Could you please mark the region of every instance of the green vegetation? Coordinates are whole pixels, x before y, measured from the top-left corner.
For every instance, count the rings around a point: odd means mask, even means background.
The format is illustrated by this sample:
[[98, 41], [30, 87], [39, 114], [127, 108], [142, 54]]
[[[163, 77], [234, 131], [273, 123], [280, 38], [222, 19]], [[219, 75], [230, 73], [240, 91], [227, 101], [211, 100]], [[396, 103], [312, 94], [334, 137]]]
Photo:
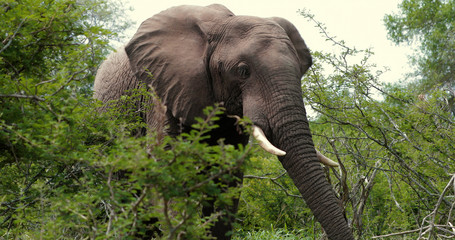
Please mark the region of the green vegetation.
[[[17, 1], [8, 0], [0, 2], [0, 239], [61, 239], [100, 238], [121, 239], [138, 237], [153, 228], [160, 227], [163, 237], [172, 239], [184, 236], [190, 239], [207, 238], [207, 230], [216, 214], [203, 218], [199, 213], [204, 201], [217, 197], [219, 206], [229, 204], [230, 196], [239, 192], [235, 187], [223, 194], [224, 182], [214, 180], [232, 178], [232, 172], [239, 170], [239, 163], [245, 163], [245, 174], [235, 235], [236, 239], [319, 239], [324, 233], [276, 158], [257, 150], [253, 144], [239, 150], [230, 145], [208, 146], [202, 142], [223, 109], [215, 106], [206, 110], [207, 118], [198, 120], [194, 132], [172, 139], [159, 133], [145, 137], [134, 137], [131, 133], [144, 126], [135, 116], [122, 109], [114, 108], [104, 114], [99, 114], [91, 90], [97, 67], [110, 50], [109, 41], [123, 39], [118, 34], [130, 26], [123, 15], [124, 7], [118, 2], [74, 0]], [[346, 210], [346, 215], [359, 239], [370, 239], [374, 236], [391, 234], [395, 237], [412, 239], [454, 237], [454, 193], [455, 153], [453, 57], [453, 35], [455, 10], [453, 1], [404, 0], [401, 6], [402, 13], [385, 17], [390, 39], [397, 43], [406, 43], [417, 39], [422, 52], [413, 59], [419, 67], [404, 83], [385, 84], [378, 81], [382, 71], [368, 61], [374, 53], [369, 50], [359, 50], [331, 37], [321, 23], [305, 11], [302, 15], [320, 27], [326, 38], [335, 44], [330, 52], [313, 51], [315, 63], [302, 81], [305, 103], [313, 109], [311, 123], [315, 144], [321, 152], [343, 163], [339, 169], [327, 169], [326, 173]], [[149, 93], [138, 90], [121, 99], [122, 104], [134, 103], [136, 97], [154, 97]]]
[[[436, 88], [445, 88], [451, 91], [453, 96], [455, 84], [453, 77], [455, 73], [454, 52], [450, 50], [455, 48], [455, 2], [451, 0], [404, 0], [400, 6], [401, 13], [395, 15], [391, 14], [386, 16], [384, 19], [388, 30], [389, 38], [397, 44], [406, 43], [418, 43], [421, 51], [412, 58], [413, 62], [417, 67], [416, 72], [411, 76], [412, 84], [417, 89], [421, 91], [430, 91]], [[454, 101], [452, 97], [451, 108], [455, 114]]]
[[[332, 177], [339, 194], [347, 209], [347, 214], [358, 236], [366, 238], [377, 235], [415, 230], [415, 234], [406, 235], [413, 239], [419, 236], [433, 236], [441, 234], [454, 234], [451, 224], [453, 217], [452, 207], [454, 192], [445, 188], [453, 184], [451, 180], [455, 171], [455, 149], [453, 143], [455, 137], [453, 103], [454, 97], [453, 80], [441, 85], [435, 82], [432, 88], [424, 88], [421, 82], [408, 79], [408, 83], [385, 84], [378, 81], [382, 71], [369, 63], [368, 59], [373, 53], [369, 50], [358, 50], [327, 36], [338, 49], [338, 53], [330, 54], [315, 51], [316, 63], [304, 80], [303, 88], [305, 101], [318, 113], [312, 123], [316, 144], [332, 157], [343, 162], [340, 172], [333, 171]], [[410, 2], [422, 6], [431, 1], [403, 1], [402, 10]], [[303, 13], [308, 18], [316, 22], [311, 14]], [[439, 55], [444, 55], [447, 50], [441, 49]], [[329, 75], [324, 69], [331, 69]], [[394, 17], [388, 17], [389, 22]], [[413, 17], [427, 17], [422, 15]]]
[[306, 239], [310, 240], [311, 239], [315, 239], [313, 238], [308, 236], [298, 231], [289, 231], [286, 229], [273, 229], [273, 225], [272, 228], [268, 228], [256, 231], [250, 231], [246, 232], [242, 231], [237, 232], [236, 237], [235, 235], [234, 240], [241, 240], [239, 239], [246, 240], [261, 240], [265, 239], [272, 240], [287, 240]]

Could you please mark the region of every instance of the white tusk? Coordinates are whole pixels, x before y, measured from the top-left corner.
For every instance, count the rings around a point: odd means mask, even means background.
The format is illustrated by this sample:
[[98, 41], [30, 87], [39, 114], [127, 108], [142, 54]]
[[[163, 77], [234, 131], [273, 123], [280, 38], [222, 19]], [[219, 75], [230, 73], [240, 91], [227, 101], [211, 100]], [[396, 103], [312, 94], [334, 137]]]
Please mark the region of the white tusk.
[[266, 137], [263, 131], [260, 127], [253, 125], [253, 134], [252, 132], [253, 137], [257, 140], [260, 146], [266, 151], [272, 154], [279, 156], [283, 156], [287, 153], [279, 149], [272, 145]]
[[[283, 156], [287, 153], [283, 151], [272, 145], [266, 137], [263, 131], [259, 126], [253, 125], [253, 134], [252, 132], [253, 137], [257, 140], [260, 146], [266, 151], [272, 154], [279, 156]], [[316, 149], [317, 156], [319, 160], [319, 161], [325, 165], [333, 167], [338, 167], [339, 165], [338, 163], [328, 158], [321, 153], [317, 150]]]
[[317, 156], [320, 162], [327, 166], [335, 167], [339, 167], [339, 164], [336, 162], [328, 158], [321, 153], [317, 150], [316, 149]]

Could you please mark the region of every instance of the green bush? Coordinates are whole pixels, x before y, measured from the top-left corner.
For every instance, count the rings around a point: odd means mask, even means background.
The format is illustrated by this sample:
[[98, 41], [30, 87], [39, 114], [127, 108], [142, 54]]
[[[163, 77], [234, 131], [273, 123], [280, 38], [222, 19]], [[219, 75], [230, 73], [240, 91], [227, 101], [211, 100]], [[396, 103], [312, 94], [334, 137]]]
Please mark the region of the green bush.
[[[173, 239], [183, 234], [188, 239], [201, 239], [209, 236], [207, 229], [221, 212], [216, 212], [212, 216], [202, 217], [200, 213], [201, 207], [210, 199], [218, 199], [217, 205], [231, 204], [230, 200], [238, 191], [229, 191], [225, 183], [232, 180], [233, 176], [232, 172], [238, 171], [249, 152], [250, 148], [237, 150], [231, 145], [209, 146], [202, 142], [209, 137], [207, 133], [217, 126], [213, 124], [221, 112], [219, 108], [212, 108], [205, 111], [208, 115], [207, 119], [198, 119], [198, 123], [193, 126], [195, 130], [176, 138], [151, 136], [143, 137], [131, 137], [131, 130], [142, 126], [141, 121], [136, 125], [110, 114], [96, 114], [95, 110], [80, 112], [79, 118], [70, 125], [77, 134], [73, 139], [56, 138], [69, 133], [56, 132], [53, 146], [43, 146], [42, 154], [53, 154], [43, 156], [55, 158], [53, 164], [35, 176], [35, 181], [22, 193], [24, 197], [17, 196], [21, 193], [16, 184], [3, 185], [2, 212], [3, 225], [0, 235], [12, 238], [43, 238], [47, 239], [64, 238], [113, 238], [120, 239], [140, 235], [153, 230], [159, 229], [163, 237]], [[2, 170], [4, 175], [19, 172], [18, 165], [6, 165]], [[66, 148], [69, 141], [78, 143], [75, 148]], [[63, 126], [64, 131], [68, 131], [68, 125]], [[27, 157], [31, 152], [22, 152]], [[56, 157], [54, 148], [59, 149]]]

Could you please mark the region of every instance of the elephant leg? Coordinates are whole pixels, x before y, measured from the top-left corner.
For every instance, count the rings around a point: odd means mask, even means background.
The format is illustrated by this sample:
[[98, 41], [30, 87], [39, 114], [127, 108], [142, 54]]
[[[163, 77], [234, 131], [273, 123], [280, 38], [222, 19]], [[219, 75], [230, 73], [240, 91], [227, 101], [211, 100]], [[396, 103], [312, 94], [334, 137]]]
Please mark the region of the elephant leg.
[[[202, 209], [202, 213], [204, 217], [208, 217], [217, 212], [221, 212], [221, 215], [217, 218], [215, 223], [210, 229], [211, 235], [219, 240], [230, 240], [231, 238], [233, 228], [233, 224], [235, 221], [235, 215], [238, 209], [240, 194], [239, 192], [232, 200], [232, 205], [215, 206], [216, 199], [212, 199], [207, 201], [204, 205]], [[228, 188], [234, 187], [238, 187], [242, 184], [243, 180], [243, 172], [239, 171], [232, 175], [236, 176], [236, 179], [228, 183], [227, 184]], [[226, 191], [229, 189], [224, 189], [222, 190]]]
[[[219, 212], [223, 213], [214, 221], [216, 221], [210, 229], [212, 236], [218, 239], [231, 239], [233, 224], [235, 221], [235, 215], [238, 209], [240, 194], [239, 192], [232, 200], [232, 205], [215, 206], [216, 199], [207, 200], [202, 209], [202, 213], [204, 217], [208, 217], [215, 213]], [[223, 136], [218, 138], [214, 137], [205, 141], [210, 145], [218, 145], [219, 138], [222, 138], [225, 144], [231, 144], [237, 147], [239, 143], [245, 146], [248, 142], [249, 136], [244, 134], [243, 133], [241, 127], [237, 125], [237, 119], [235, 118], [225, 116], [220, 118], [216, 123], [219, 127], [211, 131], [209, 136]], [[235, 177], [233, 181], [223, 183], [228, 188], [237, 188], [242, 185], [243, 177], [243, 173], [240, 169], [229, 173]], [[222, 189], [225, 192], [229, 189]], [[216, 180], [219, 182], [222, 180]]]

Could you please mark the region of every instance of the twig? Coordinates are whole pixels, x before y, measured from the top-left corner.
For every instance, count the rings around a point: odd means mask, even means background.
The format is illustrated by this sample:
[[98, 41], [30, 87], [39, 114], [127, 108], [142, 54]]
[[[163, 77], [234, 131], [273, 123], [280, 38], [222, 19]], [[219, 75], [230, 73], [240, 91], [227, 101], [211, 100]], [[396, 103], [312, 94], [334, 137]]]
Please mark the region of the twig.
[[166, 200], [163, 196], [163, 204], [164, 202], [163, 212], [167, 226], [170, 230], [171, 231], [171, 235], [173, 234], [172, 231], [172, 229], [174, 229], [173, 225], [172, 225], [169, 215], [168, 211], [169, 213], [169, 200]]
[[145, 197], [147, 193], [148, 187], [144, 187], [141, 192], [141, 194], [139, 198], [133, 203], [131, 210], [133, 212], [134, 218], [132, 226], [132, 229], [135, 229], [136, 227], [138, 213], [137, 210], [138, 205], [142, 202]]
[[326, 28], [323, 23], [319, 22], [312, 14], [308, 13], [304, 10], [300, 12], [306, 17], [310, 19], [312, 22], [316, 24], [316, 27], [320, 29], [322, 34], [335, 45], [337, 45], [347, 50], [347, 52], [352, 51], [352, 49], [343, 44], [343, 43], [336, 40], [335, 41], [335, 37], [333, 37], [327, 32]]
[[257, 179], [262, 179], [269, 180], [273, 183], [281, 188], [287, 196], [298, 198], [302, 199], [303, 197], [300, 195], [296, 195], [289, 193], [287, 189], [278, 182], [277, 180], [283, 176], [288, 172], [284, 171], [278, 176], [273, 178], [269, 177], [258, 176], [250, 175], [245, 175], [244, 178]]
[[10, 131], [17, 135], [19, 138], [23, 140], [29, 144], [34, 147], [38, 148], [41, 147], [36, 144], [32, 142], [32, 140], [27, 139], [27, 138], [17, 131], [12, 128], [14, 127], [8, 127], [8, 125], [4, 124], [0, 124], [0, 127], [7, 131]]
[[75, 76], [81, 73], [87, 69], [81, 69], [81, 70], [74, 72], [68, 80], [58, 89], [50, 96], [54, 96], [67, 86], [70, 82], [74, 80]]
[[45, 99], [35, 95], [30, 95], [14, 94], [0, 94], [0, 97], [3, 98], [21, 98], [30, 99], [38, 101], [45, 101]]
[[[421, 228], [417, 229], [406, 231], [395, 233], [388, 234], [384, 235], [377, 236], [373, 236], [372, 239], [385, 238], [395, 236], [404, 235], [412, 233], [415, 233], [421, 231]], [[429, 228], [429, 226], [425, 227], [424, 228], [424, 229]]]
[[[444, 197], [449, 189], [454, 184], [455, 180], [455, 173], [451, 178], [439, 197], [438, 201], [435, 206], [433, 211], [429, 215], [425, 216], [422, 222], [422, 228], [412, 230], [395, 233], [387, 234], [388, 235], [373, 236], [372, 239], [383, 238], [402, 235], [419, 232], [419, 236], [418, 239], [422, 239], [427, 234], [429, 234], [427, 239], [432, 239], [435, 228], [436, 229], [447, 234], [451, 234], [451, 236], [444, 236], [436, 233], [438, 238], [440, 237], [449, 238], [451, 239], [455, 237], [455, 230], [450, 222], [450, 217], [447, 221], [447, 225], [441, 225], [435, 224], [436, 219], [436, 215], [439, 209], [439, 208], [443, 201]], [[424, 226], [426, 221], [430, 225]], [[426, 220], [429, 219], [431, 220]]]
[[[444, 197], [450, 186], [451, 186], [455, 179], [455, 174], [454, 174], [447, 185], [444, 189], [440, 196], [436, 205], [432, 213], [429, 214], [432, 215], [432, 216], [430, 224], [431, 229], [433, 229], [435, 225], [435, 221], [436, 215]], [[430, 231], [430, 234], [428, 238], [431, 239], [432, 231]]]
[[0, 51], [0, 53], [1, 53], [8, 48], [19, 31], [20, 29], [27, 19], [28, 18], [24, 18], [19, 25], [16, 30], [13, 34], [12, 36], [8, 37], [7, 39], [9, 38], [9, 40], [3, 47]]
[[[111, 201], [114, 203], [115, 203], [114, 191], [112, 186], [111, 183], [112, 178], [113, 174], [113, 170], [111, 169], [110, 168], [109, 173], [107, 183], [109, 189]], [[106, 232], [106, 235], [108, 235], [111, 229], [113, 219], [116, 218], [115, 210], [111, 209], [110, 210], [108, 225]]]

